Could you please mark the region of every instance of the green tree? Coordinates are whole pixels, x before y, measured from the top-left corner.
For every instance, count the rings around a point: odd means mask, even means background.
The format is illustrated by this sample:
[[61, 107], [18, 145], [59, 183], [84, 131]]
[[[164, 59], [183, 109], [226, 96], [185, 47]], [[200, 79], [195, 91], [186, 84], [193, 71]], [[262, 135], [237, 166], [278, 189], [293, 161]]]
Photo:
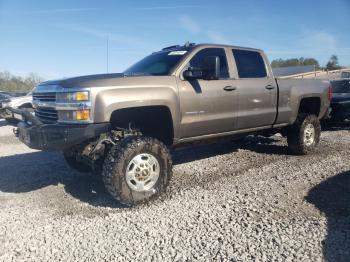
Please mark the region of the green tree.
[[342, 68], [339, 65], [339, 63], [337, 55], [332, 55], [326, 65], [326, 69], [329, 70], [336, 70]]
[[282, 59], [281, 58], [273, 60], [270, 65], [274, 68], [279, 67], [283, 67], [302, 66], [306, 66], [311, 65], [315, 66], [316, 69], [319, 69], [320, 67], [319, 63], [316, 59], [312, 58], [307, 58], [302, 57], [298, 58]]
[[314, 65], [316, 68], [317, 69], [321, 68], [320, 67], [319, 63], [316, 59], [312, 58], [305, 58], [303, 62], [303, 65], [307, 66], [308, 65]]

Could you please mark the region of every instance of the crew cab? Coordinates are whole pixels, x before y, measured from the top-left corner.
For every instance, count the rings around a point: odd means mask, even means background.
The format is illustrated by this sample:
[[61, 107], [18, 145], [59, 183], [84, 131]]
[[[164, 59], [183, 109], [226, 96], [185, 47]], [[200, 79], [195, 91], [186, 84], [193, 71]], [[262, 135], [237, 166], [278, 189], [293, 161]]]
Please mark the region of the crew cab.
[[264, 133], [281, 133], [287, 137], [289, 149], [296, 154], [306, 154], [313, 151], [320, 139], [320, 119], [326, 115], [330, 102], [330, 86], [328, 81], [292, 79], [278, 79], [274, 77], [267, 58], [263, 50], [225, 45], [188, 43], [182, 46], [171, 46], [151, 54], [121, 73], [93, 75], [43, 82], [34, 89], [33, 94], [34, 116], [22, 110], [23, 120], [19, 123], [16, 133], [20, 140], [32, 148], [43, 150], [57, 150], [62, 151], [69, 165], [81, 171], [91, 170], [102, 175], [106, 187], [113, 197], [124, 204], [133, 205], [150, 199], [165, 191], [172, 174], [172, 163], [169, 148], [174, 148], [185, 143], [190, 146], [192, 142], [219, 138]]

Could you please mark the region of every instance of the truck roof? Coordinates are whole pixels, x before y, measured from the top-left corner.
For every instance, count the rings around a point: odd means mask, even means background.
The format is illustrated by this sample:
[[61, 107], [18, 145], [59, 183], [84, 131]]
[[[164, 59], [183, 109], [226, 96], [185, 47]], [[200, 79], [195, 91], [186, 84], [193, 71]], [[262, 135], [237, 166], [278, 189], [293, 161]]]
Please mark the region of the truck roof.
[[222, 44], [204, 43], [197, 44], [188, 42], [184, 45], [175, 45], [163, 48], [161, 51], [168, 51], [173, 50], [171, 51], [182, 50], [191, 50], [197, 47], [216, 47], [227, 48], [225, 47], [237, 49], [242, 49], [260, 52], [263, 52], [263, 50], [255, 48], [245, 47], [232, 45]]
[[222, 44], [215, 44], [205, 43], [201, 43], [203, 44], [198, 44], [195, 46], [202, 47], [220, 47], [225, 48], [225, 47], [237, 49], [242, 49], [254, 51], [262, 52], [263, 50], [255, 48], [245, 47], [232, 45]]

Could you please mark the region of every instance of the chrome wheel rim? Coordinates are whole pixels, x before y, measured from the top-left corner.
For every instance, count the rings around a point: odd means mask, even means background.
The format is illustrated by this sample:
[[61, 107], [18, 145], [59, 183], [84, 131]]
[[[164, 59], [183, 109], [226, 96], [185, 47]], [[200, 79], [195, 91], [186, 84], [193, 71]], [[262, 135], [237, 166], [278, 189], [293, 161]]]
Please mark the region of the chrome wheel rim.
[[304, 144], [307, 146], [309, 146], [313, 144], [315, 139], [315, 129], [313, 125], [311, 124], [307, 124], [304, 130]]
[[160, 166], [157, 158], [152, 155], [148, 153], [143, 153], [135, 156], [129, 163], [126, 170], [126, 180], [129, 187], [133, 190], [138, 192], [147, 191], [151, 189], [157, 182], [160, 174]]

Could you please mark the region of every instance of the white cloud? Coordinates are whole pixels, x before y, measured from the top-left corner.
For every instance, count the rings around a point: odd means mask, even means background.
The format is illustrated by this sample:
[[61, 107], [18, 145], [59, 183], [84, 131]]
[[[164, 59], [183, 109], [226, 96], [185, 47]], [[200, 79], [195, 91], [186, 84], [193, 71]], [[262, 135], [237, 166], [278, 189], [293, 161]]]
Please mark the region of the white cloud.
[[201, 30], [200, 26], [197, 22], [187, 15], [184, 15], [180, 17], [179, 21], [181, 26], [188, 31], [195, 34], [199, 33]]
[[326, 52], [332, 52], [336, 51], [337, 47], [337, 42], [335, 37], [331, 34], [325, 31], [317, 30], [308, 30], [303, 32], [302, 36], [299, 42], [302, 48], [307, 49], [321, 49], [325, 51]]
[[178, 9], [189, 8], [198, 7], [200, 6], [190, 5], [180, 5], [182, 6], [178, 5], [180, 6], [161, 6], [145, 7], [140, 7], [135, 9], [138, 10], [150, 11], [154, 10], [165, 10]]
[[216, 31], [214, 31], [210, 30], [206, 32], [207, 34], [207, 35], [212, 42], [219, 44], [228, 44], [229, 42], [222, 34]]
[[229, 42], [219, 31], [213, 30], [205, 30], [201, 27], [199, 23], [189, 16], [188, 15], [184, 15], [180, 17], [179, 21], [181, 26], [186, 30], [193, 34], [197, 34], [201, 33], [212, 42], [220, 44], [228, 44]]
[[27, 13], [36, 14], [48, 14], [65, 13], [69, 13], [82, 12], [96, 10], [96, 8], [67, 8], [63, 9], [53, 9], [37, 10], [31, 11]]
[[[128, 48], [133, 47], [138, 47], [138, 51], [140, 48], [140, 43], [142, 43], [142, 48], [146, 49], [154, 46], [146, 40], [136, 37], [120, 34], [110, 33], [110, 32], [85, 26], [73, 25], [57, 25], [60, 27], [66, 29], [72, 30], [79, 33], [85, 34], [90, 36], [107, 40], [108, 39], [111, 43], [115, 43], [121, 45], [127, 46]], [[120, 48], [120, 46], [117, 47]]]
[[348, 43], [338, 41], [337, 37], [332, 33], [326, 30], [305, 29], [298, 34], [293, 35], [291, 39], [288, 39], [288, 44], [271, 47], [273, 45], [266, 46], [265, 50], [268, 55], [273, 59], [281, 57], [283, 58], [300, 57], [312, 57], [318, 60], [321, 65], [325, 65], [332, 54], [338, 55], [340, 64], [345, 65], [349, 65], [350, 57], [350, 48]]

